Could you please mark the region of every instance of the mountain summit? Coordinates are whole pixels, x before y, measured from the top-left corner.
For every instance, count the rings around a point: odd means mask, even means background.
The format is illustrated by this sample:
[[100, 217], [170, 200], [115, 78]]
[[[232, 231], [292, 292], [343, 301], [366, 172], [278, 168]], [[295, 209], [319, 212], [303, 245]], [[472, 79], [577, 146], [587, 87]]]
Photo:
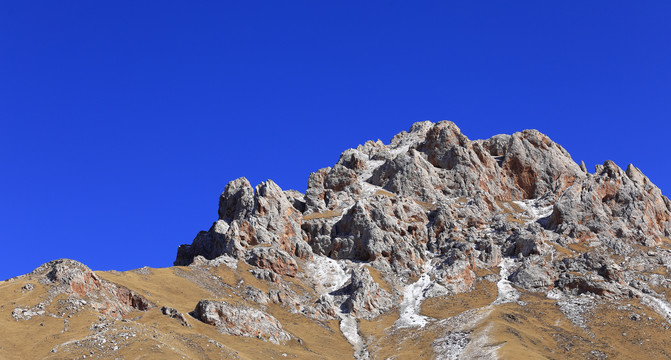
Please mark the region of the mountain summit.
[[231, 181], [220, 196], [218, 218], [208, 231], [200, 231], [191, 244], [179, 246], [173, 268], [96, 272], [73, 260], [55, 260], [30, 273], [1, 283], [0, 358], [254, 358], [437, 358], [442, 359], [553, 358], [595, 358], [670, 357], [671, 291], [671, 201], [632, 164], [623, 170], [610, 160], [590, 171], [573, 161], [566, 150], [535, 129], [483, 140], [469, 140], [454, 123], [425, 121], [395, 136], [388, 145], [371, 141], [343, 152], [335, 165], [310, 174], [305, 194], [292, 190], [284, 191], [270, 179], [253, 187], [244, 177]]

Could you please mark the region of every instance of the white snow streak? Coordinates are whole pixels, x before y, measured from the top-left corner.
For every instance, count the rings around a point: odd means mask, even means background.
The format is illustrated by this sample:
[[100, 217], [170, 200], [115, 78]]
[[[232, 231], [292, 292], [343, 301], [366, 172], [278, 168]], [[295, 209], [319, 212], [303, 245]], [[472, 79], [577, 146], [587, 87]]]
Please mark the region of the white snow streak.
[[379, 190], [384, 190], [380, 187], [375, 185], [373, 185], [367, 182], [363, 181], [361, 183], [363, 190], [362, 198], [366, 198], [370, 196], [372, 196]]
[[652, 296], [641, 292], [637, 290], [636, 292], [641, 298], [641, 302], [649, 306], [656, 312], [660, 315], [664, 317], [667, 321], [671, 323], [671, 305], [665, 301], [661, 299]]
[[500, 279], [497, 283], [498, 294], [496, 299], [490, 304], [480, 308], [468, 310], [458, 315], [442, 321], [455, 324], [451, 331], [434, 343], [437, 359], [460, 359], [464, 358], [491, 359], [496, 359], [498, 350], [501, 346], [489, 346], [489, 332], [491, 325], [481, 329], [474, 331], [477, 325], [490, 315], [496, 305], [518, 301], [520, 294], [507, 279], [516, 261], [512, 258], [504, 258], [500, 264]]
[[400, 317], [395, 324], [397, 328], [416, 327], [424, 327], [427, 323], [428, 317], [419, 314], [421, 304], [425, 298], [425, 293], [432, 284], [429, 273], [433, 270], [433, 266], [430, 263], [430, 259], [426, 261], [424, 272], [416, 282], [405, 286], [403, 293], [404, 297], [400, 305]]
[[[313, 261], [307, 263], [308, 274], [309, 272], [317, 284], [316, 289], [321, 296], [329, 297], [334, 300], [332, 292], [342, 288], [350, 279], [350, 276], [345, 269], [345, 264], [341, 261], [337, 261], [327, 257], [315, 254]], [[334, 308], [336, 315], [340, 320], [340, 329], [344, 336], [353, 347], [356, 358], [367, 358], [368, 354], [365, 347], [365, 343], [359, 332], [359, 328], [357, 320], [349, 314], [343, 313], [339, 303]]]
[[551, 215], [553, 210], [553, 206], [551, 205], [542, 207], [538, 206], [538, 203], [536, 199], [531, 199], [533, 200], [515, 201], [513, 202], [518, 205], [526, 211], [532, 218], [526, 223], [531, 223], [547, 217]]
[[364, 339], [360, 336], [358, 328], [358, 323], [356, 319], [348, 314], [343, 314], [340, 312], [338, 312], [341, 320], [340, 323], [340, 329], [344, 336], [353, 347], [356, 353], [363, 352], [365, 348]]
[[491, 305], [495, 305], [507, 303], [514, 302], [518, 300], [520, 295], [517, 290], [513, 288], [510, 281], [507, 279], [510, 274], [510, 269], [514, 264], [514, 259], [510, 258], [504, 258], [499, 265], [501, 266], [500, 275], [501, 279], [497, 283], [498, 295], [496, 300]]

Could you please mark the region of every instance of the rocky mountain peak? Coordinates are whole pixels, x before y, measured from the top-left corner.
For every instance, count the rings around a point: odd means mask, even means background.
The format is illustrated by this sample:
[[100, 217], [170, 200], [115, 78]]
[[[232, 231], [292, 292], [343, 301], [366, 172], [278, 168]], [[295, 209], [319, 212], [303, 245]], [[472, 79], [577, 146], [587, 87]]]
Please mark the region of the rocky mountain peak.
[[[343, 152], [335, 165], [310, 174], [306, 193], [284, 192], [272, 181], [261, 183], [254, 189], [244, 177], [228, 184], [220, 199], [219, 220], [209, 232], [199, 234], [193, 244], [181, 247], [176, 264], [188, 264], [196, 254], [211, 258], [226, 254], [241, 258], [250, 248], [260, 244], [277, 247], [288, 255], [306, 259], [313, 253], [339, 259], [377, 261], [398, 271], [420, 267], [428, 249], [445, 231], [443, 218], [450, 217], [450, 236], [456, 230], [462, 235], [496, 221], [502, 215], [531, 206], [530, 213], [542, 207], [547, 214], [538, 222], [548, 231], [582, 240], [607, 234], [637, 242], [658, 242], [669, 234], [668, 201], [655, 186], [631, 164], [625, 172], [608, 160], [591, 175], [573, 161], [565, 149], [537, 130], [527, 130], [509, 135], [497, 135], [485, 140], [470, 141], [453, 122], [445, 121], [434, 123], [426, 121], [413, 124], [409, 131], [396, 134], [388, 145], [371, 141]], [[517, 229], [521, 224], [514, 222], [503, 225]], [[465, 227], [458, 227], [459, 219], [465, 219]]]
[[[596, 166], [594, 174], [575, 162], [564, 148], [536, 129], [471, 141], [452, 121], [423, 121], [394, 136], [388, 145], [375, 140], [344, 151], [334, 165], [309, 174], [305, 193], [282, 189], [270, 179], [253, 187], [245, 177], [230, 181], [219, 198], [218, 218], [207, 231], [199, 232], [191, 244], [180, 245], [168, 282], [195, 287], [179, 296], [190, 299], [186, 305], [164, 296], [160, 316], [168, 315], [184, 331], [210, 331], [199, 326], [215, 327], [222, 334], [297, 349], [313, 356], [325, 342], [311, 343], [310, 336], [330, 331], [323, 339], [334, 337], [329, 321], [337, 323], [336, 333], [346, 342], [348, 354], [360, 359], [397, 356], [388, 349], [411, 349], [408, 353], [447, 358], [496, 358], [506, 343], [519, 344], [526, 350], [574, 356], [578, 348], [582, 357], [621, 357], [636, 351], [612, 345], [620, 340], [602, 329], [604, 315], [639, 309], [628, 318], [640, 320], [644, 308], [648, 317], [644, 326], [666, 326], [671, 323], [671, 278], [671, 201], [633, 164], [623, 170], [610, 160]], [[56, 260], [25, 276], [42, 281], [52, 294], [87, 300], [98, 313], [120, 318], [153, 309], [152, 295], [107, 281], [82, 264], [69, 260]], [[16, 321], [35, 315], [36, 308], [17, 308]], [[552, 313], [554, 326], [541, 322]], [[324, 357], [342, 357], [342, 353], [323, 353]], [[152, 292], [161, 292], [163, 288], [152, 285]], [[149, 270], [140, 276], [152, 276]]]

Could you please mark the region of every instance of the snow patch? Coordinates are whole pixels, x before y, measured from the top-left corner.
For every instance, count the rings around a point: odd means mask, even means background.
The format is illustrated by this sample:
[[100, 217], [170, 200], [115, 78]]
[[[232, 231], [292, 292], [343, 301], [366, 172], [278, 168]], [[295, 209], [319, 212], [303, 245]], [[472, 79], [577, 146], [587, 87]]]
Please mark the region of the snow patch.
[[514, 264], [514, 259], [510, 258], [504, 258], [499, 265], [501, 267], [500, 274], [501, 279], [497, 283], [498, 295], [496, 300], [491, 305], [497, 305], [506, 303], [515, 302], [519, 299], [520, 293], [513, 287], [511, 283], [508, 279], [511, 273], [511, 268]]
[[367, 359], [369, 355], [366, 349], [365, 343], [359, 332], [359, 328], [357, 320], [349, 314], [343, 313], [340, 304], [331, 293], [344, 287], [346, 283], [350, 280], [351, 276], [346, 270], [346, 265], [343, 261], [339, 261], [320, 255], [315, 254], [313, 261], [306, 263], [307, 273], [311, 274], [316, 285], [317, 292], [322, 296], [329, 297], [336, 305], [334, 308], [336, 315], [340, 320], [340, 329], [343, 335], [353, 347], [355, 358], [360, 359]]
[[531, 223], [547, 217], [551, 215], [553, 211], [553, 205], [545, 206], [539, 206], [537, 199], [530, 199], [532, 200], [516, 201], [512, 201], [518, 205], [528, 213], [532, 218], [526, 223]]
[[404, 287], [403, 294], [404, 295], [403, 300], [400, 305], [400, 317], [395, 324], [397, 328], [418, 327], [424, 327], [427, 323], [429, 318], [419, 314], [421, 304], [426, 297], [426, 293], [432, 284], [430, 276], [430, 272], [434, 269], [429, 260], [428, 259], [424, 266], [424, 272], [417, 281]]
[[330, 258], [320, 255], [314, 255], [314, 260], [306, 264], [308, 271], [307, 273], [312, 275], [313, 279], [317, 285], [317, 292], [321, 295], [330, 293], [343, 287], [346, 282], [350, 279], [350, 275], [344, 270], [342, 263]]
[[360, 336], [358, 323], [356, 319], [350, 315], [346, 314], [341, 314], [340, 329], [344, 336], [353, 347], [355, 352], [355, 357], [358, 353], [358, 357], [362, 357], [362, 353], [366, 353], [364, 341], [362, 337]]
[[650, 307], [656, 312], [660, 315], [664, 317], [668, 322], [671, 322], [671, 305], [665, 301], [661, 299], [652, 296], [641, 292], [638, 293], [641, 297], [641, 302]]
[[547, 294], [547, 298], [557, 300], [561, 299], [563, 295], [561, 291], [557, 289], [551, 289]]
[[363, 198], [367, 197], [372, 196], [379, 190], [383, 190], [381, 187], [374, 185], [364, 181], [364, 182], [361, 183], [363, 190]]

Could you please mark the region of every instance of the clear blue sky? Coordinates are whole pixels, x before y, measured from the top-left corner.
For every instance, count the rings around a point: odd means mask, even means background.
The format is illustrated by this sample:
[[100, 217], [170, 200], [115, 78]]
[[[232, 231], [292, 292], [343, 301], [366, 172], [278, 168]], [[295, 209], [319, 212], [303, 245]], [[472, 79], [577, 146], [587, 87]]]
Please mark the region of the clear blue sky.
[[671, 1], [568, 1], [438, 1], [256, 1], [168, 2], [108, 1], [13, 1], [0, 3], [0, 239], [1, 245], [0, 280], [28, 272], [43, 262], [62, 257], [77, 259], [97, 270], [171, 266], [178, 244], [190, 243], [199, 230], [208, 229], [217, 216], [218, 196], [228, 181], [244, 175], [254, 184], [271, 178], [282, 187], [305, 191], [308, 173], [335, 163], [341, 151], [372, 139], [387, 141], [416, 121], [449, 119], [457, 123], [471, 140], [535, 127], [569, 150], [576, 161], [585, 160], [589, 168], [610, 158], [623, 167], [633, 162], [668, 195], [671, 190], [669, 148], [671, 100]]

